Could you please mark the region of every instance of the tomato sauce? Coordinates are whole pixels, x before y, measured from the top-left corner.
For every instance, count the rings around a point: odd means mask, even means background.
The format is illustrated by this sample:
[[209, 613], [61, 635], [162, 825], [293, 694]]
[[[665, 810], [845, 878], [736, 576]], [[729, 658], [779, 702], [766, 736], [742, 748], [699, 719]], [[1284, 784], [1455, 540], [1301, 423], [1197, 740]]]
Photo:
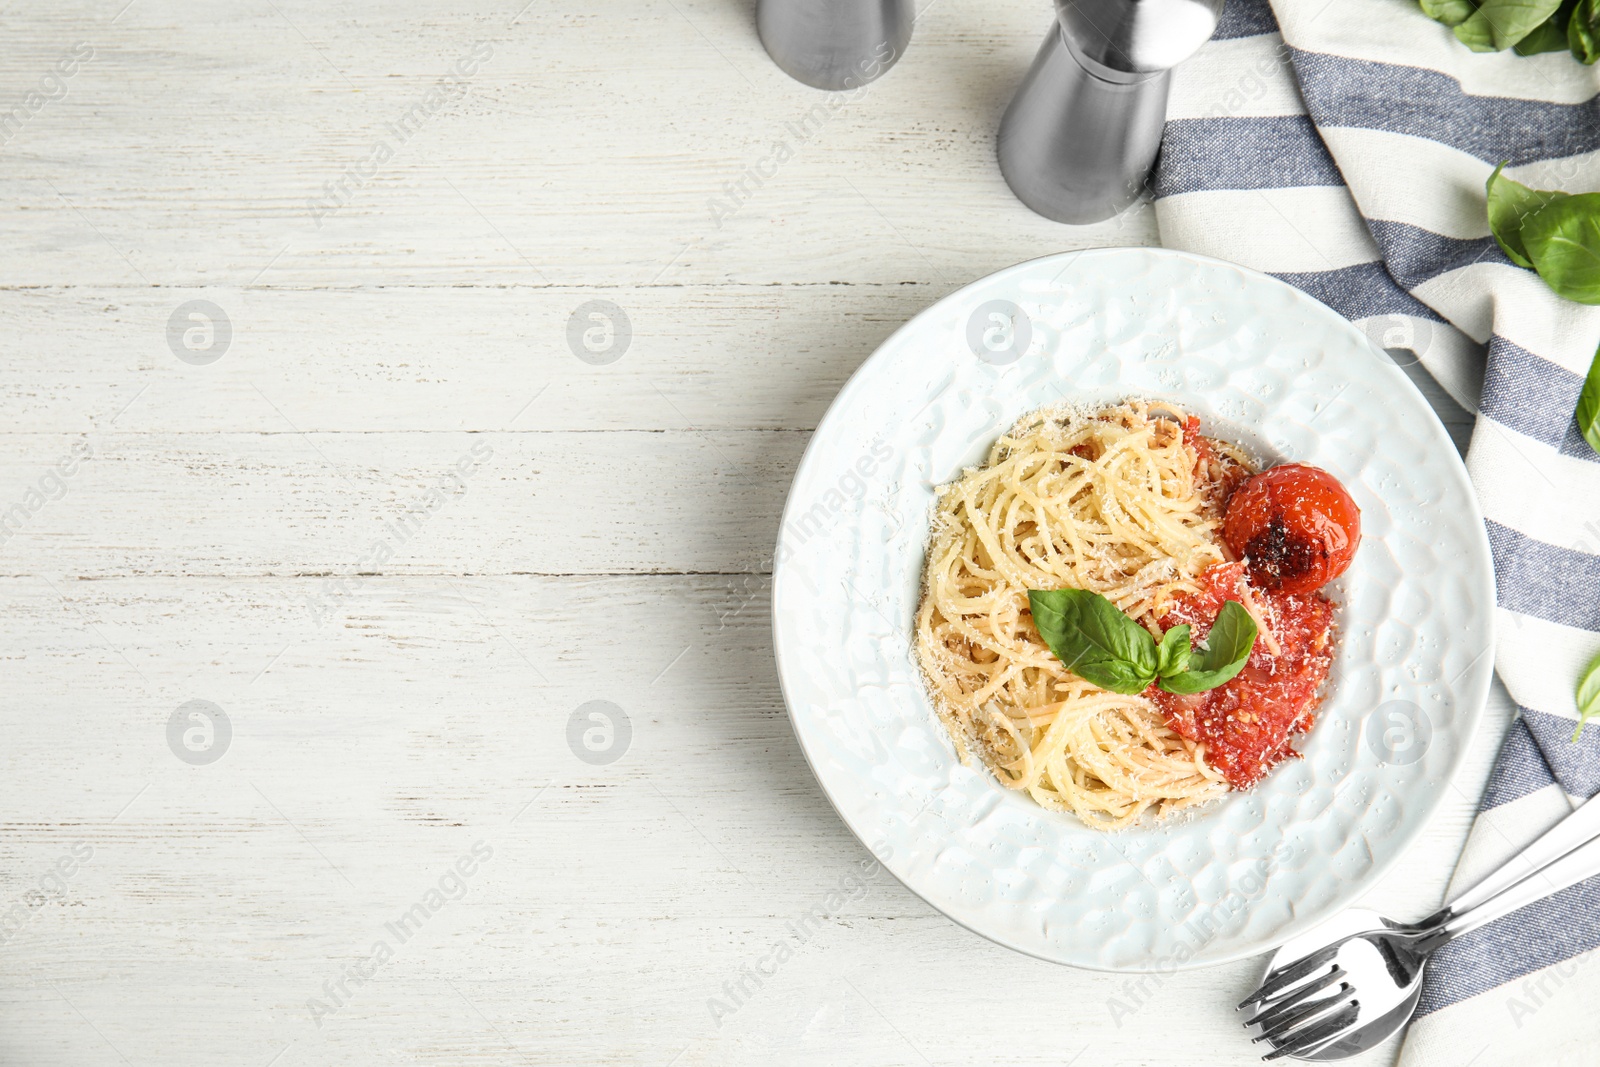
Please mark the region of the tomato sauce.
[[1292, 734], [1310, 729], [1332, 661], [1332, 605], [1322, 593], [1294, 594], [1250, 587], [1244, 562], [1216, 564], [1201, 575], [1202, 592], [1177, 596], [1170, 611], [1159, 620], [1163, 630], [1187, 623], [1194, 638], [1208, 631], [1226, 600], [1243, 601], [1241, 590], [1247, 590], [1281, 649], [1274, 655], [1259, 634], [1247, 663], [1237, 676], [1218, 688], [1190, 695], [1170, 694], [1153, 686], [1146, 692], [1174, 730], [1187, 739], [1206, 745], [1206, 760], [1237, 790], [1251, 787], [1275, 764], [1298, 754], [1289, 746]]
[[1220, 501], [1229, 501], [1236, 490], [1251, 474], [1247, 469], [1216, 449], [1209, 438], [1202, 434], [1198, 417], [1190, 415], [1183, 425], [1183, 443], [1197, 455], [1194, 473], [1197, 479], [1210, 482], [1214, 487], [1212, 491]]
[[1215, 452], [1208, 438], [1200, 433], [1200, 419], [1196, 416], [1190, 414], [1183, 426], [1183, 440], [1185, 445], [1196, 453], [1197, 459], [1197, 468], [1203, 469], [1214, 456]]

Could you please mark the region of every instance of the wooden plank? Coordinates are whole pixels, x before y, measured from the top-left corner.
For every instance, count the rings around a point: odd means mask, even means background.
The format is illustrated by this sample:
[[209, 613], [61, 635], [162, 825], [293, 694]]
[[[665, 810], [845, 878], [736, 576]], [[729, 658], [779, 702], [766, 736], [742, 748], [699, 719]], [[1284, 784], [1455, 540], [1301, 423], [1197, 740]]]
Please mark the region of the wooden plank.
[[[538, 433], [295, 433], [296, 402], [284, 396], [284, 433], [6, 435], [0, 462], [0, 516], [16, 532], [0, 543], [0, 573], [96, 576], [146, 574], [234, 577], [261, 574], [317, 574], [334, 581], [362, 573], [486, 574], [523, 573], [742, 572], [764, 570], [777, 540], [778, 517], [807, 434], [790, 431], [625, 431]], [[75, 447], [92, 450], [65, 479], [56, 475]]]
[[178, 317], [183, 330], [201, 331], [169, 343], [168, 322], [194, 295], [159, 289], [102, 287], [0, 290], [0, 432], [79, 432], [93, 427], [122, 432], [282, 432], [292, 424], [304, 431], [811, 429], [850, 373], [894, 330], [939, 297], [940, 286], [879, 285], [485, 288], [403, 287], [350, 290], [210, 289], [204, 295], [226, 315], [227, 342], [207, 318]]

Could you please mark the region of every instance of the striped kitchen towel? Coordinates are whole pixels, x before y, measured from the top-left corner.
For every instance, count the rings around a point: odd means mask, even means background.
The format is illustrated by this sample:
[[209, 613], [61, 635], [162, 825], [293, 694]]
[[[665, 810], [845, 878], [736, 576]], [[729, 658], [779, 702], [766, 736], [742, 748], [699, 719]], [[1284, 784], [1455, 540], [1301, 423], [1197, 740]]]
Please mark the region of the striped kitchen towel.
[[[1600, 190], [1600, 67], [1583, 67], [1564, 51], [1531, 57], [1472, 53], [1409, 0], [1229, 0], [1215, 38], [1175, 74], [1164, 146], [1153, 184], [1163, 243], [1256, 267], [1298, 286], [1353, 320], [1383, 347], [1410, 349], [1453, 398], [1477, 414], [1467, 462], [1487, 523], [1499, 587], [1497, 670], [1520, 710], [1500, 755], [1450, 890], [1463, 890], [1600, 788], [1600, 722], [1573, 743], [1575, 680], [1600, 647], [1600, 460], [1577, 433], [1573, 410], [1600, 335], [1600, 309], [1560, 300], [1535, 274], [1511, 264], [1488, 234], [1483, 185], [1497, 162], [1524, 185], [1577, 192]], [[1482, 928], [1439, 953], [1402, 1051], [1401, 1067], [1600, 1065], [1600, 878]]]

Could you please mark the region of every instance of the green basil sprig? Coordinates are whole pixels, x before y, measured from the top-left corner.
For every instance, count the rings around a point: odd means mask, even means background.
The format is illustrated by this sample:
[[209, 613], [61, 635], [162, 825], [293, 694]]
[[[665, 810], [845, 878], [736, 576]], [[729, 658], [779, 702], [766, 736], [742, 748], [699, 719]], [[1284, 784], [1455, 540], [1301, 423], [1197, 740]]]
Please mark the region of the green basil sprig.
[[1555, 200], [1567, 198], [1570, 194], [1558, 191], [1535, 190], [1503, 176], [1504, 161], [1494, 171], [1486, 182], [1488, 221], [1495, 240], [1510, 259], [1519, 266], [1531, 269], [1535, 268], [1522, 239], [1523, 223]]
[[1600, 53], [1600, 0], [1420, 0], [1421, 10], [1431, 18], [1452, 29], [1457, 39], [1474, 51], [1491, 52], [1512, 49], [1519, 55], [1527, 56], [1568, 49], [1581, 63], [1594, 64]]
[[1580, 719], [1571, 739], [1572, 743], [1578, 741], [1586, 723], [1592, 717], [1600, 716], [1600, 656], [1596, 656], [1580, 677], [1576, 688], [1575, 697]]
[[1534, 190], [1503, 175], [1503, 161], [1487, 179], [1488, 221], [1496, 241], [1514, 263], [1534, 269], [1556, 294], [1582, 304], [1600, 304], [1600, 193], [1570, 194], [1558, 191]]
[[1247, 661], [1257, 635], [1257, 625], [1238, 602], [1226, 602], [1209, 632], [1206, 648], [1197, 652], [1191, 646], [1188, 624], [1168, 629], [1159, 645], [1150, 633], [1098, 594], [1082, 589], [1029, 590], [1029, 600], [1036, 626], [1048, 646], [1064, 666], [1086, 680], [1112, 692], [1131, 694], [1142, 692], [1157, 679], [1162, 689], [1175, 694], [1192, 694], [1218, 687], [1237, 675]]
[[[1564, 298], [1588, 305], [1600, 304], [1600, 193], [1573, 194], [1532, 189], [1502, 175], [1505, 164], [1498, 166], [1486, 182], [1488, 221], [1496, 242], [1515, 264], [1534, 269], [1553, 291]], [[1596, 353], [1580, 395], [1575, 416], [1584, 439], [1600, 454], [1600, 352]]]
[[1447, 26], [1454, 27], [1464, 22], [1472, 16], [1477, 9], [1476, 0], [1420, 0], [1420, 5], [1425, 14]]
[[1600, 350], [1592, 361], [1575, 412], [1575, 420], [1583, 436], [1592, 449], [1600, 454]]
[[1588, 305], [1600, 304], [1600, 193], [1583, 193], [1555, 198], [1522, 221], [1519, 237], [1535, 269], [1551, 288], [1564, 298]]
[[1473, 50], [1481, 52], [1500, 51], [1516, 46], [1555, 16], [1561, 5], [1560, 0], [1483, 0], [1476, 7], [1474, 13], [1454, 28], [1455, 36]]
[[1207, 647], [1189, 660], [1187, 669], [1162, 678], [1161, 687], [1170, 693], [1193, 694], [1220, 686], [1236, 676], [1250, 655], [1257, 633], [1256, 622], [1238, 602], [1227, 601], [1207, 634]]
[[[1513, 51], [1520, 56], [1529, 56], [1542, 53], [1569, 50], [1569, 31], [1572, 13], [1577, 5], [1577, 0], [1566, 0], [1557, 10], [1512, 45]], [[1571, 49], [1576, 58], [1583, 59], [1576, 49]]]
[[1600, 4], [1595, 0], [1579, 0], [1569, 20], [1567, 30], [1567, 43], [1572, 54], [1586, 65], [1593, 65], [1600, 57]]

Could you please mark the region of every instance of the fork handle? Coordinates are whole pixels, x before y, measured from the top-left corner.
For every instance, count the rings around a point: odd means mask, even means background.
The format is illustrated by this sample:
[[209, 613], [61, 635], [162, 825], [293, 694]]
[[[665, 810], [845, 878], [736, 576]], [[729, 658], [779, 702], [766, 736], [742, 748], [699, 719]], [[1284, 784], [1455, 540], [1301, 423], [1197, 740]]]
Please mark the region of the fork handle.
[[1478, 883], [1449, 902], [1445, 908], [1417, 925], [1430, 927], [1444, 923], [1473, 910], [1533, 875], [1562, 857], [1600, 836], [1600, 798], [1588, 801]]
[[[1425, 950], [1430, 951], [1464, 934], [1585, 880], [1600, 874], [1600, 839], [1592, 839], [1560, 858], [1540, 868], [1481, 904], [1453, 915], [1432, 935], [1425, 939]], [[1596, 807], [1591, 800], [1584, 808]]]

